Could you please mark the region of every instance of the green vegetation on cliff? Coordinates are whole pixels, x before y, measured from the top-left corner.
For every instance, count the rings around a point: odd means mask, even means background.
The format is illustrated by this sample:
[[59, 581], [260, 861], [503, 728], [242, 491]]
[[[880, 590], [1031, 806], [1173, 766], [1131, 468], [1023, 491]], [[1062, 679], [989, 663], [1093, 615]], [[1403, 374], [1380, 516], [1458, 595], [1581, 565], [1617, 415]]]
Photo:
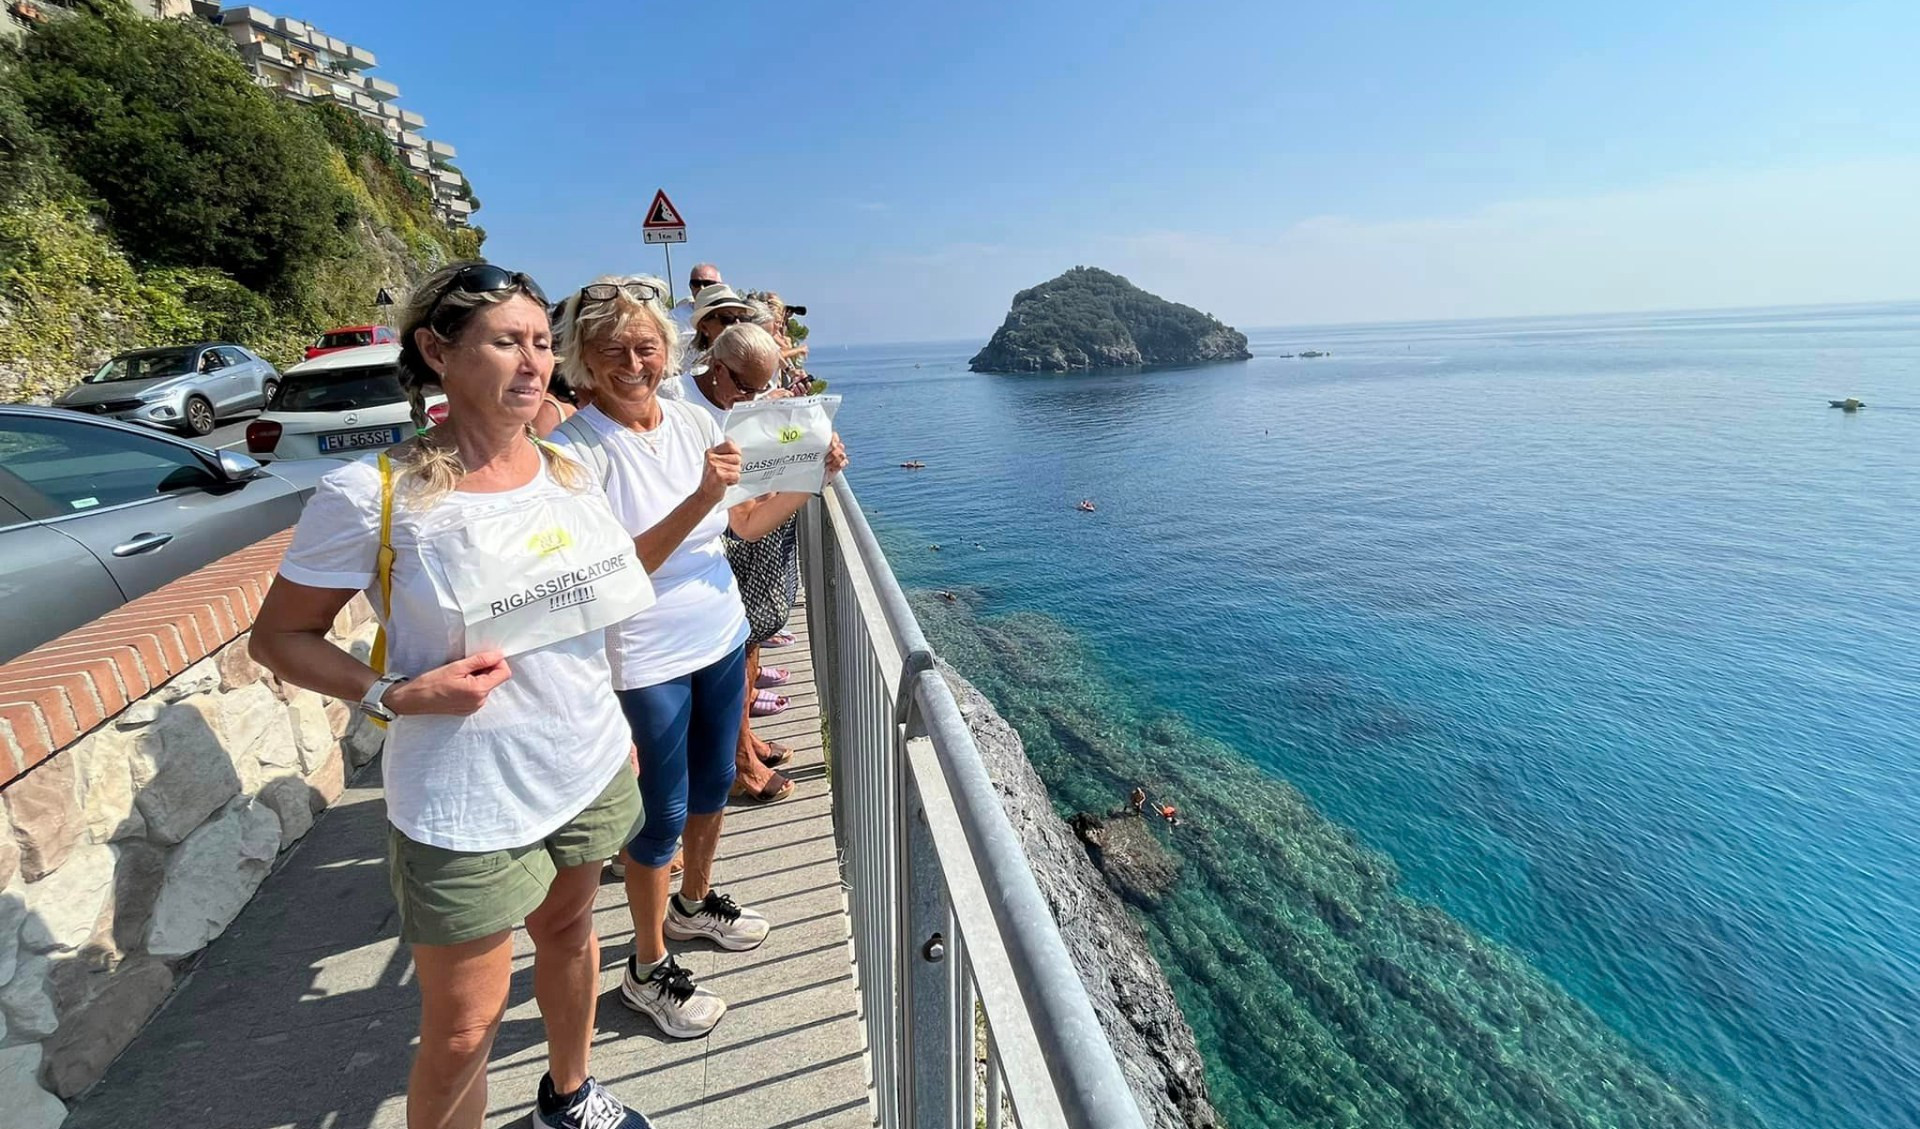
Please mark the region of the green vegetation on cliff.
[[484, 232], [449, 229], [432, 214], [428, 192], [407, 170], [386, 138], [346, 110], [288, 102], [255, 85], [229, 41], [204, 22], [140, 18], [120, 0], [79, 0], [70, 16], [50, 20], [0, 59], [0, 400], [44, 397], [61, 391], [113, 352], [135, 346], [213, 337], [242, 341], [282, 365], [299, 359], [301, 344], [327, 325], [370, 320], [380, 286], [402, 287], [449, 258], [477, 257]]
[[1149, 365], [1181, 365], [1249, 359], [1246, 336], [1207, 314], [1143, 291], [1122, 277], [1097, 268], [1077, 267], [1052, 280], [1017, 293], [1007, 317], [985, 348], [973, 357], [969, 367], [976, 372], [1074, 371]]
[[1109, 679], [1088, 650], [1056, 621], [1032, 613], [977, 619], [962, 600], [915, 599], [915, 610], [940, 654], [978, 687], [1015, 728], [1062, 815], [1113, 809], [1137, 782], [1180, 803], [1179, 830], [1152, 829], [1179, 877], [1149, 891], [1127, 890], [1205, 1057], [1213, 1105], [1232, 1129], [1432, 1129], [1443, 1125], [1483, 1129], [1753, 1129], [1761, 1123], [1744, 1105], [1709, 1082], [1677, 1075], [1633, 1046], [1519, 955], [1402, 891], [1394, 864], [1321, 815], [1299, 791], [1175, 717], [1142, 712], [1137, 697]]

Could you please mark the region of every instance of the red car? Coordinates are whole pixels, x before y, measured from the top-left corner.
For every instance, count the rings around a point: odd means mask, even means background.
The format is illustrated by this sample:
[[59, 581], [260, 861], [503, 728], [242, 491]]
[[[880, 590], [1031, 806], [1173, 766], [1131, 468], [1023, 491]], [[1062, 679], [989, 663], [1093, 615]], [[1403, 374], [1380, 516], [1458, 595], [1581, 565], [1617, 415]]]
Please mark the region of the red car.
[[322, 355], [345, 349], [378, 344], [391, 344], [397, 342], [397, 336], [391, 328], [383, 326], [366, 325], [334, 328], [326, 332], [313, 344], [306, 347], [305, 358], [309, 360]]

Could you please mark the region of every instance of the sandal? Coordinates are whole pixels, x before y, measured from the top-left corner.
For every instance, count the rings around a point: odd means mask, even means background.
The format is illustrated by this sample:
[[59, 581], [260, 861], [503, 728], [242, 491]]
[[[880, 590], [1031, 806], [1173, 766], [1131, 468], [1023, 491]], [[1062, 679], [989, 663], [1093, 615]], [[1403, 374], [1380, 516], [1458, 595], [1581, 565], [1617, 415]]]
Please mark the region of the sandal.
[[790, 747], [778, 742], [765, 742], [767, 751], [759, 754], [757, 758], [762, 764], [770, 768], [777, 767], [790, 761], [793, 755], [793, 751]]
[[795, 786], [794, 782], [777, 772], [770, 772], [768, 782], [762, 787], [757, 789], [738, 781], [731, 791], [732, 797], [757, 804], [771, 804], [784, 799], [791, 795]]
[[786, 684], [792, 677], [791, 672], [788, 668], [778, 667], [763, 667], [756, 682], [757, 688], [768, 688], [780, 686]]
[[782, 631], [763, 641], [761, 645], [763, 649], [769, 649], [785, 647], [794, 644], [798, 639], [790, 632]]
[[763, 717], [775, 715], [785, 711], [790, 705], [789, 699], [770, 690], [761, 690], [754, 697], [750, 711], [752, 717]]

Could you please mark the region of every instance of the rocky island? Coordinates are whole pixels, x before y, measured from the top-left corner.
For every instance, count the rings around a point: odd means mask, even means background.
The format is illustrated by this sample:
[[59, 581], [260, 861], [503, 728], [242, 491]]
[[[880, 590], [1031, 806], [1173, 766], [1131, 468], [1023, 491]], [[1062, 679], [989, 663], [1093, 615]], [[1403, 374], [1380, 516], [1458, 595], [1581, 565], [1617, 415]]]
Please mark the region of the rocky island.
[[986, 346], [969, 361], [974, 372], [1066, 372], [1155, 365], [1182, 365], [1250, 359], [1246, 336], [1209, 315], [1141, 290], [1122, 277], [1097, 268], [1076, 267], [1053, 279], [1015, 294], [1009, 314]]

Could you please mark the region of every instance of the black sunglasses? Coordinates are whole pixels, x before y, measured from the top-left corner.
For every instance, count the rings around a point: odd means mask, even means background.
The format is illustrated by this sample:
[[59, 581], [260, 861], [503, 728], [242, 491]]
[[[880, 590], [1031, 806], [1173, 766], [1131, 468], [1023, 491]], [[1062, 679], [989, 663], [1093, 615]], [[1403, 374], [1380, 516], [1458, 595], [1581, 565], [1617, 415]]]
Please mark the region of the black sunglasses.
[[703, 323], [708, 320], [716, 320], [723, 326], [727, 327], [755, 320], [754, 315], [746, 311], [730, 310], [711, 312], [700, 319]]
[[659, 289], [649, 284], [640, 282], [628, 282], [624, 283], [601, 283], [589, 284], [581, 289], [580, 294], [582, 301], [604, 302], [612, 300], [622, 292], [642, 302], [651, 302], [657, 300], [661, 293]]
[[689, 279], [689, 293], [696, 294], [707, 286], [720, 285], [720, 281], [711, 279]]
[[517, 289], [523, 291], [539, 303], [543, 309], [549, 304], [545, 294], [529, 275], [519, 272], [514, 272], [493, 264], [479, 263], [464, 267], [455, 274], [451, 282], [436, 298], [424, 320], [432, 325], [447, 295], [456, 291], [471, 294], [493, 294]]

